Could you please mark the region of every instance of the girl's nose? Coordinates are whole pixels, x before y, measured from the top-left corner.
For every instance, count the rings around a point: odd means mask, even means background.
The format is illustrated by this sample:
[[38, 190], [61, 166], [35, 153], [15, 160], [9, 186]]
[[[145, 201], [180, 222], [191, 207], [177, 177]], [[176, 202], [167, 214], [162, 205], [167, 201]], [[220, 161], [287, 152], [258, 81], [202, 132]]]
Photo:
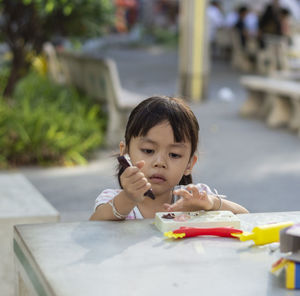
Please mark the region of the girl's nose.
[[154, 166], [155, 167], [162, 168], [166, 168], [167, 166], [166, 162], [162, 157], [158, 157], [155, 159]]

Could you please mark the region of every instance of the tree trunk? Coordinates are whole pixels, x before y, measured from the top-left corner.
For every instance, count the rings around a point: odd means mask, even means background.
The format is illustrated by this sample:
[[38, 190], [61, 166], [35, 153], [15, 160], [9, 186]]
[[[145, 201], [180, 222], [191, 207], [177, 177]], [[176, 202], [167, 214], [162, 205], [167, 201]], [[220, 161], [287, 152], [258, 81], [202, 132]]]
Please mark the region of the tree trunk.
[[27, 62], [26, 64], [25, 57], [25, 53], [23, 49], [24, 48], [14, 48], [10, 50], [12, 50], [13, 56], [11, 71], [5, 88], [3, 93], [4, 97], [8, 98], [12, 96], [17, 81], [25, 75], [27, 71], [29, 66]]
[[7, 98], [12, 96], [17, 81], [24, 76], [29, 68], [29, 63], [26, 59], [26, 54], [28, 50], [35, 50], [35, 42], [39, 47], [41, 36], [41, 25], [37, 16], [36, 15], [34, 4], [26, 5], [21, 1], [2, 0], [2, 7], [3, 21], [0, 28], [9, 47], [13, 57], [12, 60], [10, 74], [3, 95]]

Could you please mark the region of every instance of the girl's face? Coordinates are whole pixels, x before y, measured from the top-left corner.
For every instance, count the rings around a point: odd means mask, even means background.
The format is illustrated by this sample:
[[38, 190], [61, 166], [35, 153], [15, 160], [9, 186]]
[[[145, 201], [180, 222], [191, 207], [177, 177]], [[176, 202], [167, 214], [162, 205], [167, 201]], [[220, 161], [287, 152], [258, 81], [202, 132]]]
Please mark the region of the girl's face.
[[[174, 137], [172, 128], [169, 122], [165, 121], [155, 126], [149, 130], [146, 136], [141, 136], [130, 139], [129, 152], [133, 165], [139, 161], [144, 160], [145, 164], [141, 170], [152, 186], [152, 189], [155, 195], [160, 195], [168, 193], [179, 183], [183, 175], [190, 175], [193, 167], [197, 160], [197, 156], [195, 155], [190, 158], [191, 148], [191, 142], [174, 142]], [[120, 146], [122, 154], [126, 153], [125, 148]]]

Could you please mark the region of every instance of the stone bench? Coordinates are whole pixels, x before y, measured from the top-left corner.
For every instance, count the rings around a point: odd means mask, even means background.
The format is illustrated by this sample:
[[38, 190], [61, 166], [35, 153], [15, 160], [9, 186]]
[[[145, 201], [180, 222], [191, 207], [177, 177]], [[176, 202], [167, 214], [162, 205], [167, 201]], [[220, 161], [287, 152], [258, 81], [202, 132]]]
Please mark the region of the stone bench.
[[65, 83], [76, 87], [83, 91], [95, 99], [103, 103], [107, 106], [108, 116], [108, 122], [106, 138], [106, 145], [109, 147], [116, 147], [124, 136], [124, 131], [129, 113], [136, 105], [145, 98], [141, 95], [136, 94], [122, 88], [116, 64], [112, 59], [102, 58], [104, 59], [90, 57], [77, 53], [65, 51], [55, 51], [51, 45], [47, 44], [43, 47], [48, 56], [50, 76], [59, 83]]
[[264, 38], [265, 42], [265, 48], [258, 51], [257, 58], [257, 70], [260, 75], [272, 75], [276, 71], [285, 71], [292, 72], [300, 70], [299, 48], [298, 46], [297, 35], [293, 34], [291, 37], [291, 45], [289, 39], [285, 36], [281, 36], [265, 34]]
[[271, 73], [270, 72], [270, 77], [278, 79], [290, 80], [295, 81], [300, 81], [300, 71], [293, 71], [287, 70], [284, 70], [280, 71], [275, 71]]
[[0, 174], [0, 255], [0, 295], [10, 296], [14, 295], [14, 273], [13, 250], [13, 226], [19, 224], [24, 224], [56, 222], [59, 221], [59, 214], [32, 185], [22, 174]]
[[300, 83], [296, 81], [286, 80], [271, 77], [253, 76], [249, 75], [241, 77], [241, 84], [246, 88], [248, 95], [247, 99], [240, 109], [240, 114], [245, 117], [260, 117], [266, 120], [267, 126], [274, 127], [287, 126], [292, 129], [297, 131], [300, 136]]

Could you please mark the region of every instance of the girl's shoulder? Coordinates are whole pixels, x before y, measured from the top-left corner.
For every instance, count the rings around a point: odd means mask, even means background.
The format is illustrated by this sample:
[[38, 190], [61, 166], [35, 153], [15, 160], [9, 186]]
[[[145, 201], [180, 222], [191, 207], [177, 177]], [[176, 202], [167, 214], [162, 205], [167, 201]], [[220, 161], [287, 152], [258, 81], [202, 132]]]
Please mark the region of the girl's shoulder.
[[121, 189], [104, 189], [97, 197], [95, 203], [95, 208], [101, 204], [107, 203], [108, 202], [114, 198], [117, 195], [121, 192]]
[[102, 191], [99, 196], [101, 195], [102, 196], [109, 196], [107, 197], [113, 196], [113, 197], [120, 193], [123, 190], [119, 189], [106, 189]]

